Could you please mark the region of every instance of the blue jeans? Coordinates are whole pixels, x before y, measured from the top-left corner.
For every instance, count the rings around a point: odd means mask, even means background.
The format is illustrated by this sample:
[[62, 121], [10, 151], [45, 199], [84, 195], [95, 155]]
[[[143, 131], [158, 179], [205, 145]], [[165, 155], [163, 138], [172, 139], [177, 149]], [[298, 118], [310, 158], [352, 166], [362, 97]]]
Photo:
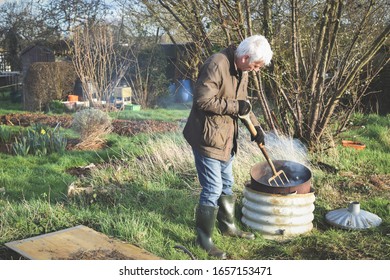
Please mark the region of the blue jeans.
[[217, 207], [218, 205], [218, 200], [221, 195], [232, 195], [233, 193], [232, 187], [234, 183], [234, 179], [233, 175], [232, 166], [234, 155], [226, 162], [218, 160], [208, 157], [201, 155], [197, 150], [193, 149], [194, 158], [200, 184], [202, 186], [202, 190], [200, 195], [199, 204], [202, 205]]

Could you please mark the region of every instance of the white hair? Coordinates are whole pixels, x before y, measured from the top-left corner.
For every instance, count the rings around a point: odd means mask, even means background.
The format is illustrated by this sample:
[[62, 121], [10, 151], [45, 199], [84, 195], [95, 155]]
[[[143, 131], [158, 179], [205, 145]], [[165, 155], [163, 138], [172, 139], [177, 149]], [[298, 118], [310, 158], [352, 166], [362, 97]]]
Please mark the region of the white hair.
[[239, 45], [236, 50], [236, 54], [239, 58], [247, 54], [249, 57], [249, 62], [251, 63], [257, 61], [263, 61], [265, 65], [269, 65], [272, 58], [273, 53], [270, 46], [268, 40], [264, 36], [260, 35], [253, 35], [243, 40]]

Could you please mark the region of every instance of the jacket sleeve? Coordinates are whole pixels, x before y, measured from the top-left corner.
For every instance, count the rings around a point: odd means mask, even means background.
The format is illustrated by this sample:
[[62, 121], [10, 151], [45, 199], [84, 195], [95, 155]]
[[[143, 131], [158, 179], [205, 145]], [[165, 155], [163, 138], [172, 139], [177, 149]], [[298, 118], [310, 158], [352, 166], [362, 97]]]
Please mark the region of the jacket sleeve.
[[194, 101], [196, 105], [200, 110], [211, 113], [221, 115], [232, 115], [236, 116], [238, 113], [238, 102], [235, 98], [235, 92], [223, 92], [224, 87], [223, 82], [223, 74], [221, 68], [217, 63], [212, 61], [203, 65], [200, 71], [199, 77], [195, 85], [194, 97]]

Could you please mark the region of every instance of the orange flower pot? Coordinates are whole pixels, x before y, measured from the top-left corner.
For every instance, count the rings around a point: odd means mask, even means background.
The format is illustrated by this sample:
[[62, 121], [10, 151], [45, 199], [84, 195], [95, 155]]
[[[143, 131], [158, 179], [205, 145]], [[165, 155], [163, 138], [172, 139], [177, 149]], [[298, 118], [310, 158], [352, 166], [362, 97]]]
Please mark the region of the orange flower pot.
[[77, 102], [78, 100], [78, 96], [76, 95], [68, 95], [68, 101], [71, 102]]
[[353, 148], [357, 150], [361, 150], [365, 149], [366, 145], [360, 142], [353, 141], [347, 140], [342, 140], [342, 145], [345, 147], [349, 147]]

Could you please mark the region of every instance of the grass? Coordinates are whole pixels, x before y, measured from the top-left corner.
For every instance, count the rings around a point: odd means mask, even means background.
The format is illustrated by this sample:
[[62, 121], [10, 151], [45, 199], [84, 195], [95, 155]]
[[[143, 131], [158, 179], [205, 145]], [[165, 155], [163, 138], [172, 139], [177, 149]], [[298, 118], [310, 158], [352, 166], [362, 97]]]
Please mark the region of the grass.
[[111, 117], [119, 119], [137, 120], [141, 120], [150, 119], [161, 121], [175, 121], [187, 118], [188, 116], [189, 105], [183, 104], [173, 104], [168, 110], [163, 108], [151, 109], [143, 109], [139, 111], [135, 111], [125, 110], [117, 112], [111, 113], [110, 114]]
[[23, 109], [21, 104], [19, 103], [14, 103], [10, 101], [6, 100], [1, 100], [0, 98], [0, 116], [1, 114], [14, 113], [19, 113], [23, 112]]
[[[113, 134], [109, 136], [110, 149], [96, 151], [71, 151], [63, 155], [53, 154], [43, 157], [28, 156], [23, 158], [0, 153], [0, 206], [2, 214], [0, 222], [0, 246], [8, 242], [47, 233], [82, 224], [108, 235], [139, 246], [164, 259], [181, 260], [190, 259], [187, 254], [173, 247], [178, 244], [185, 246], [199, 259], [211, 259], [208, 255], [195, 244], [194, 215], [200, 190], [190, 148], [182, 137], [181, 132], [175, 133], [141, 134], [131, 137], [124, 137]], [[368, 147], [361, 152], [345, 148], [338, 144], [333, 148], [317, 155], [307, 155], [311, 160], [315, 193], [314, 227], [312, 231], [283, 242], [264, 239], [260, 233], [255, 232], [256, 239], [252, 241], [223, 237], [216, 231], [212, 240], [227, 252], [230, 259], [284, 259], [288, 260], [357, 259], [390, 259], [390, 202], [389, 187], [381, 189], [370, 182], [370, 175], [390, 177], [389, 137], [389, 117], [355, 115], [354, 124], [340, 137], [354, 139], [364, 142]], [[348, 231], [328, 226], [324, 217], [328, 211], [344, 207], [352, 200], [360, 200], [361, 208], [381, 216], [383, 223], [378, 227], [362, 231]], [[235, 184], [234, 191], [238, 198], [236, 211], [238, 226], [245, 228], [239, 221], [244, 184], [248, 179], [250, 167], [255, 163], [263, 160], [261, 153], [248, 139], [247, 133], [242, 132], [239, 154], [234, 164]], [[177, 121], [189, 115], [189, 109], [159, 110], [123, 111], [117, 118], [146, 119]], [[90, 176], [79, 178], [67, 172], [69, 168], [86, 165], [93, 163], [98, 167], [92, 170]], [[67, 197], [68, 186], [73, 183], [77, 188], [92, 187], [92, 193]], [[319, 168], [319, 161], [336, 167], [337, 173], [327, 172]]]
[[10, 90], [6, 90], [2, 89], [4, 90], [0, 90], [0, 116], [1, 114], [12, 113], [19, 113], [23, 111], [23, 107], [21, 103], [15, 103], [10, 101], [10, 95], [11, 91]]
[[384, 173], [389, 172], [390, 168], [390, 115], [383, 117], [376, 115], [367, 116], [360, 114], [356, 114], [352, 124], [354, 129], [351, 129], [342, 134], [345, 139], [357, 141], [364, 143], [368, 148], [358, 153], [352, 153], [352, 151], [347, 149], [343, 149], [340, 154], [341, 157], [346, 157], [351, 161], [348, 165], [349, 167], [354, 169], [354, 171], [360, 170], [359, 174], [363, 172], [367, 174]]

